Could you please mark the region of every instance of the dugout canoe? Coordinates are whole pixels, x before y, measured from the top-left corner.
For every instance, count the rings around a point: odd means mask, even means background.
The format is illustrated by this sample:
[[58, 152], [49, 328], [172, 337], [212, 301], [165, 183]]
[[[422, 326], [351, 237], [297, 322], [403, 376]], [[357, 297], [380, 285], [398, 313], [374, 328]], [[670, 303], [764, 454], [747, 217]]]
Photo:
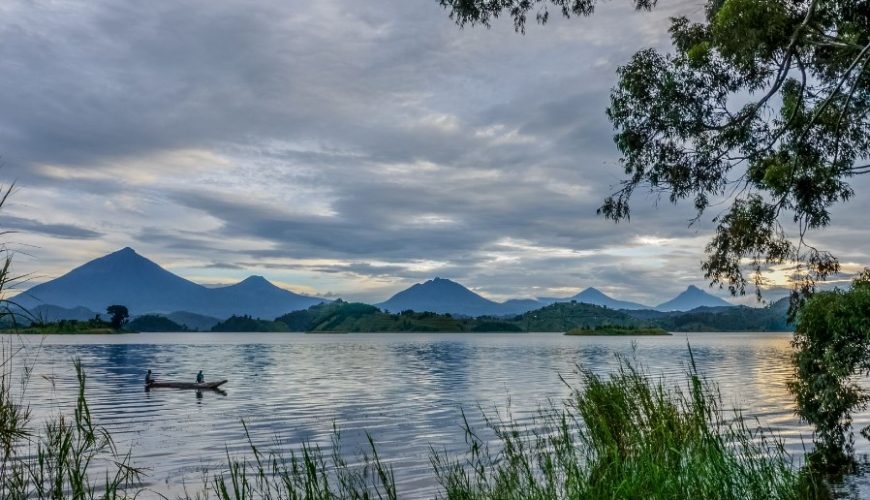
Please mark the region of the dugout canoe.
[[170, 381], [164, 382], [158, 381], [154, 381], [147, 385], [148, 388], [167, 388], [186, 389], [209, 390], [217, 389], [223, 384], [227, 383], [227, 380], [222, 380], [217, 382], [192, 383], [186, 382], [174, 382]]

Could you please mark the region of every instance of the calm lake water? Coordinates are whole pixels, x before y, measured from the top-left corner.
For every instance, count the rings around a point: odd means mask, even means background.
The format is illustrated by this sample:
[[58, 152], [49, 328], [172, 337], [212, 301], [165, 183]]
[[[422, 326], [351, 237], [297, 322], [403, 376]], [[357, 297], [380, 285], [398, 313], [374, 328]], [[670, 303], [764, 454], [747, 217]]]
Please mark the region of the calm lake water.
[[[615, 353], [630, 354], [635, 341], [637, 358], [655, 374], [661, 374], [674, 383], [680, 383], [689, 358], [685, 342], [690, 341], [700, 372], [719, 383], [726, 405], [738, 408], [781, 435], [789, 450], [799, 456], [811, 442], [811, 431], [793, 416], [793, 401], [785, 385], [791, 374], [789, 334], [753, 333], [678, 334], [671, 337], [568, 337], [556, 334], [373, 334], [329, 335], [228, 333], [165, 333], [115, 336], [54, 336], [5, 339], [15, 345], [25, 344], [24, 356], [36, 361], [27, 396], [37, 418], [74, 405], [76, 383], [72, 360], [80, 357], [88, 373], [88, 397], [95, 419], [112, 431], [121, 450], [133, 449], [134, 465], [148, 469], [146, 499], [176, 492], [182, 481], [194, 488], [202, 483], [203, 471], [222, 470], [226, 453], [242, 455], [248, 448], [241, 422], [243, 418], [256, 444], [274, 447], [277, 437], [284, 449], [296, 449], [304, 440], [328, 446], [334, 423], [341, 428], [345, 453], [362, 450], [366, 431], [373, 436], [380, 454], [395, 468], [400, 498], [433, 498], [437, 491], [429, 464], [429, 447], [459, 452], [465, 450], [460, 410], [464, 408], [472, 424], [482, 428], [481, 411], [510, 408], [517, 421], [530, 422], [539, 408], [570, 395], [558, 375], [576, 381], [576, 365], [605, 373], [616, 365]], [[150, 367], [159, 379], [192, 380], [201, 368], [208, 380], [229, 379], [225, 394], [167, 389], [143, 390], [144, 372]], [[853, 478], [845, 488], [851, 497], [870, 493], [866, 477]], [[870, 454], [870, 443], [858, 435], [855, 446], [860, 455]], [[856, 430], [870, 424], [867, 412], [855, 416]]]

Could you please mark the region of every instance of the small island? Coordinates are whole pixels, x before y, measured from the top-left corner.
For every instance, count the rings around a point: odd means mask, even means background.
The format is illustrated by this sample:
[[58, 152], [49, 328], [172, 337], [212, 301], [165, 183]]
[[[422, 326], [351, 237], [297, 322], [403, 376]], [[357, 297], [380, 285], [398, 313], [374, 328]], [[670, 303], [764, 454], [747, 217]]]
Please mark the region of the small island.
[[590, 328], [584, 327], [574, 328], [565, 332], [565, 335], [572, 336], [637, 336], [641, 335], [646, 336], [666, 336], [672, 334], [661, 328], [657, 327], [639, 327], [629, 326], [604, 325]]

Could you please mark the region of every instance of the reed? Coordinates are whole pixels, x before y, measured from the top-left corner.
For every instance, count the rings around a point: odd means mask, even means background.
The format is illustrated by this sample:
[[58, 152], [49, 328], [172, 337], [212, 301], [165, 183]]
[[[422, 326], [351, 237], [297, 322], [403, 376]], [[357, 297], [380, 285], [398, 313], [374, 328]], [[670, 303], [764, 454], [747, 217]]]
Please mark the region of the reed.
[[[0, 442], [2, 446], [0, 461], [0, 499], [62, 499], [85, 500], [103, 499], [108, 500], [135, 498], [140, 490], [138, 486], [141, 472], [130, 465], [130, 454], [119, 454], [109, 433], [93, 421], [85, 394], [86, 376], [80, 361], [74, 363], [79, 388], [75, 407], [70, 415], [61, 413], [45, 422], [40, 432], [31, 428], [31, 413], [23, 397], [30, 371], [25, 367], [21, 393], [16, 395], [12, 383], [12, 370], [7, 368], [0, 375]], [[12, 366], [8, 358], [4, 366]]]
[[717, 388], [699, 376], [693, 363], [682, 387], [668, 387], [662, 379], [655, 379], [623, 357], [616, 372], [604, 378], [590, 371], [582, 371], [582, 389], [576, 389], [569, 401], [540, 412], [539, 420], [523, 430], [509, 417], [497, 415], [486, 420], [489, 431], [497, 437], [493, 446], [464, 421], [469, 450], [463, 458], [452, 458], [444, 453], [432, 452], [432, 464], [445, 498], [450, 500], [517, 499], [668, 499], [693, 498], [740, 499], [783, 499], [830, 498], [829, 486], [821, 479], [799, 471], [779, 440], [759, 427], [751, 428], [739, 412], [724, 411]]

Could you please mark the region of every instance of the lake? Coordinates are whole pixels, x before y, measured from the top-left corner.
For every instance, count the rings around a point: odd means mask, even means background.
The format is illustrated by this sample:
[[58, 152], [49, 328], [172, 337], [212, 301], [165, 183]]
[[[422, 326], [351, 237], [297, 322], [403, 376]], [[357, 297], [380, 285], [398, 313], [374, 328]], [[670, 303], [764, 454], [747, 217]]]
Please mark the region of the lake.
[[[429, 463], [430, 447], [459, 453], [465, 449], [460, 410], [464, 409], [473, 426], [483, 428], [481, 411], [510, 410], [516, 420], [530, 424], [538, 409], [571, 394], [558, 375], [575, 382], [577, 365], [604, 373], [616, 366], [615, 353], [632, 354], [653, 373], [679, 384], [689, 360], [688, 340], [700, 372], [718, 383], [726, 406], [739, 408], [782, 436], [788, 450], [799, 457], [811, 442], [811, 429], [794, 418], [794, 403], [785, 386], [792, 372], [790, 361], [790, 333], [695, 333], [661, 337], [568, 337], [558, 334], [366, 334], [328, 335], [236, 333], [161, 333], [125, 335], [60, 335], [44, 337], [5, 337], [6, 345], [26, 346], [16, 363], [20, 367], [28, 358], [35, 366], [27, 394], [35, 416], [41, 418], [74, 405], [76, 383], [72, 360], [80, 357], [88, 375], [87, 396], [96, 421], [111, 430], [121, 450], [132, 448], [134, 466], [147, 468], [147, 490], [140, 499], [177, 492], [182, 480], [191, 488], [201, 484], [204, 471], [223, 469], [226, 451], [240, 455], [248, 451], [242, 419], [256, 444], [296, 449], [305, 441], [329, 445], [334, 422], [341, 430], [345, 452], [353, 454], [364, 447], [366, 431], [372, 435], [382, 457], [394, 467], [400, 498], [432, 498], [437, 490]], [[159, 379], [192, 381], [200, 368], [209, 380], [229, 379], [225, 394], [167, 389], [143, 390], [144, 374], [149, 367]], [[864, 475], [852, 478], [844, 488], [847, 497], [870, 493], [870, 485]], [[857, 435], [856, 452], [870, 455], [870, 442]], [[856, 430], [870, 424], [870, 412], [855, 415]]]

